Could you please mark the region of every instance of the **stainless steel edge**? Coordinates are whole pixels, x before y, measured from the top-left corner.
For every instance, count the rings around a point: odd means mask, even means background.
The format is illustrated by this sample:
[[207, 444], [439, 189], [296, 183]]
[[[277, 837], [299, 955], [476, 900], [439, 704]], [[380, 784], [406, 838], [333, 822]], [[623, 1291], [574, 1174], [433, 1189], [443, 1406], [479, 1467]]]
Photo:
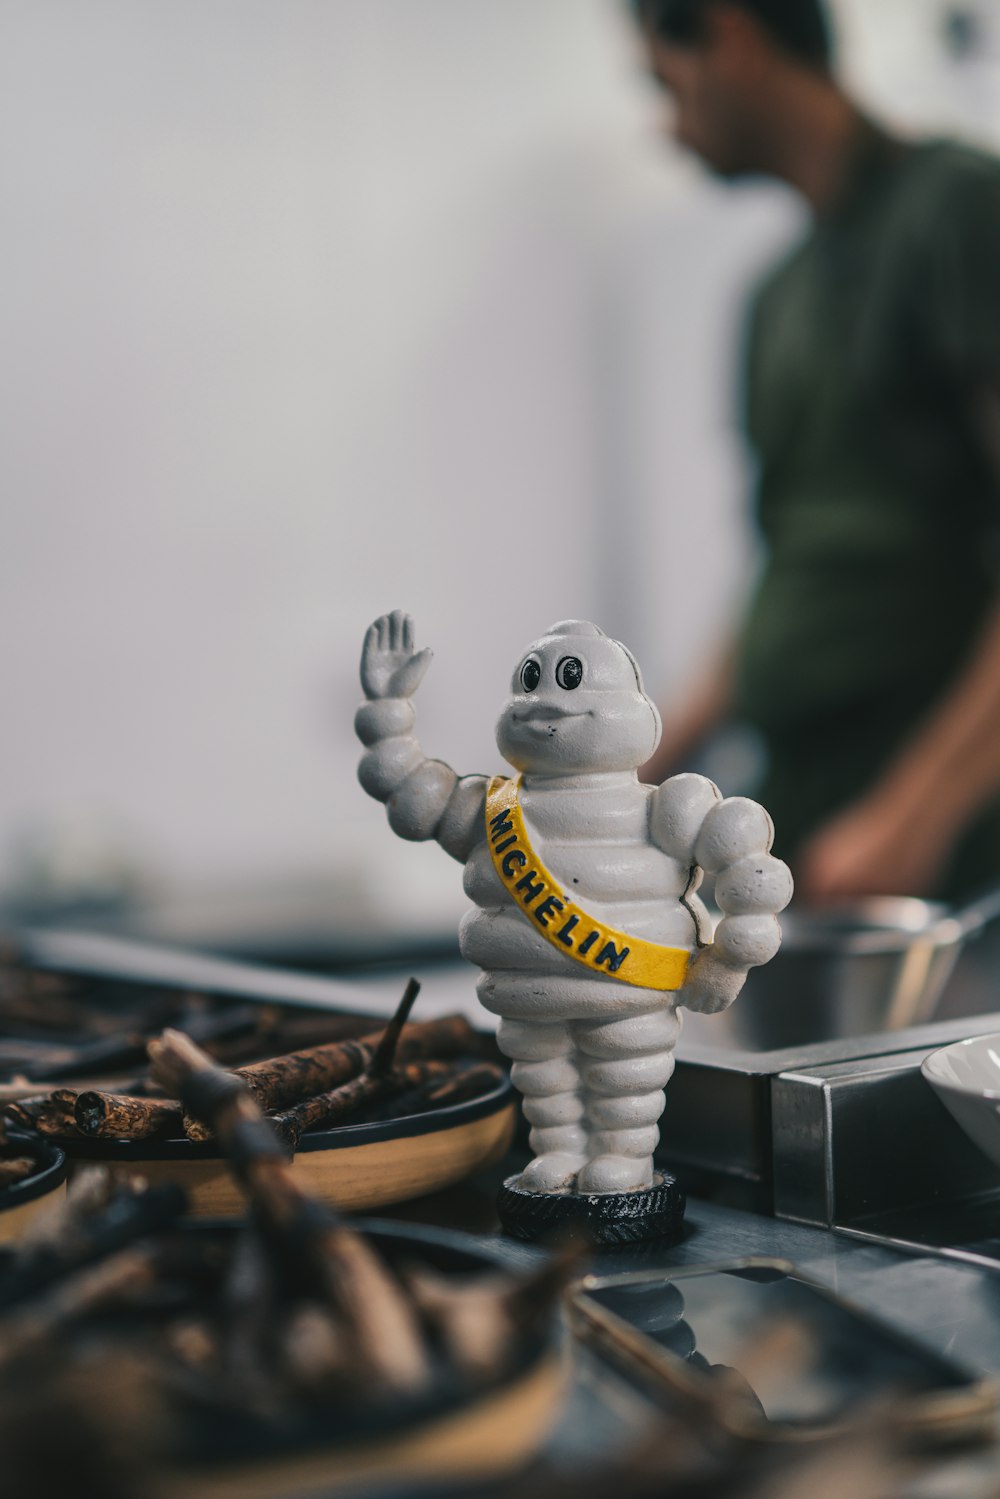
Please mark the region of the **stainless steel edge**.
[[780, 1217], [827, 1226], [856, 1224], [877, 1213], [881, 1220], [981, 1194], [996, 1185], [996, 1168], [974, 1147], [920, 1074], [920, 1064], [929, 1047], [908, 1052], [778, 1075], [772, 1082], [772, 1159], [774, 1212]]

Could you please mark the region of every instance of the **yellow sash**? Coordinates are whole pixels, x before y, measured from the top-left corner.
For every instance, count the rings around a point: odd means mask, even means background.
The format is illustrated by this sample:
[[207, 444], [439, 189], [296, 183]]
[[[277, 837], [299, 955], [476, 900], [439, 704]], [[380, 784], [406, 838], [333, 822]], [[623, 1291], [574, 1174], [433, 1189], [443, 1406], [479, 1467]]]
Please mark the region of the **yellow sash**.
[[631, 936], [596, 919], [568, 898], [532, 848], [518, 800], [518, 782], [501, 776], [491, 779], [486, 798], [487, 839], [496, 872], [518, 907], [532, 918], [547, 941], [588, 968], [636, 987], [671, 992], [683, 986], [690, 955], [686, 949], [666, 947]]

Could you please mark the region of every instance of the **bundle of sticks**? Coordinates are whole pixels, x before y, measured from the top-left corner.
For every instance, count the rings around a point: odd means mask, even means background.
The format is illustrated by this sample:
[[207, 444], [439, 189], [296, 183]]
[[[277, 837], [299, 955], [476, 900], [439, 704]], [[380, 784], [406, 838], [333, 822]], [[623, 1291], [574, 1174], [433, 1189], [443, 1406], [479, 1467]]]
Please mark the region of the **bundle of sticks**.
[[[457, 1400], [502, 1378], [535, 1350], [574, 1263], [569, 1257], [546, 1258], [528, 1274], [445, 1275], [422, 1260], [419, 1241], [391, 1254], [300, 1188], [287, 1160], [287, 1148], [257, 1102], [250, 1082], [218, 1065], [187, 1036], [169, 1030], [150, 1046], [152, 1077], [189, 1117], [209, 1128], [251, 1203], [249, 1221], [235, 1230], [181, 1230], [176, 1221], [185, 1206], [182, 1188], [114, 1183], [101, 1166], [76, 1174], [65, 1198], [29, 1239], [0, 1259], [0, 1471], [24, 1471], [24, 1392], [32, 1388], [46, 1405], [73, 1370], [85, 1366], [93, 1410], [83, 1410], [97, 1441], [110, 1419], [100, 1371], [130, 1369], [129, 1422], [140, 1391], [149, 1416], [143, 1463], [162, 1465], [203, 1434], [235, 1420], [250, 1443], [265, 1429], [303, 1437], [355, 1432], [362, 1412], [382, 1411], [387, 1421], [438, 1407], [445, 1396]], [[115, 1428], [106, 1451], [109, 1464], [122, 1433]], [[41, 1493], [35, 1473], [25, 1491]]]
[[[389, 1026], [375, 1028], [352, 1017], [348, 1035], [231, 1068], [269, 1117], [288, 1150], [295, 1152], [305, 1131], [446, 1107], [494, 1090], [503, 1078], [499, 1067], [484, 1059], [483, 1043], [463, 1017], [456, 1015], [425, 1022], [407, 1022], [420, 985], [412, 979]], [[186, 1112], [177, 1101], [165, 1097], [154, 1076], [138, 1076], [125, 1087], [89, 1086], [79, 1080], [46, 1092], [27, 1084], [1, 1106], [8, 1119], [54, 1137], [141, 1140], [184, 1137], [203, 1142], [211, 1137], [212, 1125]], [[205, 1039], [189, 1024], [181, 1029], [195, 1041]]]

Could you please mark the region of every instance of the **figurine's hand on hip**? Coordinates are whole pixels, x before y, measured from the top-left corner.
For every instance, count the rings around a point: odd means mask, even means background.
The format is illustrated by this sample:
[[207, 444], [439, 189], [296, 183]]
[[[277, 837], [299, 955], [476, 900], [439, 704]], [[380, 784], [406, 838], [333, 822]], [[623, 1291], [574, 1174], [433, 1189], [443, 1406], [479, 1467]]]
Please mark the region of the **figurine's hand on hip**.
[[432, 658], [432, 653], [428, 648], [416, 653], [412, 618], [400, 609], [379, 617], [366, 632], [361, 661], [361, 681], [367, 699], [408, 698], [415, 692], [424, 676]]

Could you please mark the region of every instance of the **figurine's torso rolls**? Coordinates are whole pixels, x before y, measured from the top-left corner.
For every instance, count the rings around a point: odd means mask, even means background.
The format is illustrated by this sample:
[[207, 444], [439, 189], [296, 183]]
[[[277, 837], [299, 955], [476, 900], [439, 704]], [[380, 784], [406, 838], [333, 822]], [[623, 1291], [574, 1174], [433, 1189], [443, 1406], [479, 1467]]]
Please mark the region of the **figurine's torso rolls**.
[[[484, 1006], [502, 1019], [497, 1035], [523, 1099], [534, 1157], [518, 1184], [534, 1191], [620, 1192], [648, 1187], [680, 1021], [677, 1004], [705, 1011], [722, 1009], [736, 998], [749, 968], [772, 957], [781, 939], [775, 915], [791, 897], [787, 867], [769, 854], [773, 830], [764, 809], [743, 798], [727, 799], [704, 777], [681, 774], [657, 788], [640, 785], [634, 770], [655, 748], [660, 722], [629, 653], [590, 624], [566, 621], [533, 646], [519, 668], [497, 728], [498, 745], [510, 763], [523, 772], [516, 796], [525, 847], [498, 873], [498, 831], [487, 824], [487, 778], [459, 778], [446, 764], [427, 759], [411, 732], [415, 717], [410, 698], [429, 662], [429, 652], [414, 653], [410, 619], [398, 612], [370, 627], [361, 664], [368, 702], [359, 710], [356, 727], [367, 748], [358, 772], [366, 791], [388, 804], [390, 824], [403, 838], [434, 838], [465, 866], [465, 890], [476, 906], [462, 921], [462, 955], [482, 969], [477, 991]], [[644, 942], [653, 943], [677, 979], [648, 986], [621, 978], [630, 938], [638, 954]], [[703, 870], [716, 875], [716, 900], [723, 913], [710, 946], [699, 946], [705, 914], [695, 893]], [[536, 871], [545, 866], [559, 893], [544, 901]], [[579, 914], [554, 930], [552, 917], [570, 902]], [[587, 924], [614, 934], [602, 947], [590, 944]]]
[[[566, 782], [522, 787], [519, 800], [532, 843], [572, 900], [608, 925], [667, 946], [694, 948], [698, 937], [695, 917], [681, 902], [691, 882], [691, 869], [653, 845], [649, 829], [652, 788], [640, 785], [633, 775], [610, 774], [570, 778]], [[483, 823], [483, 839], [474, 847], [465, 866], [464, 889], [478, 909], [465, 916], [460, 931], [462, 955], [484, 970], [477, 992], [484, 1006], [498, 1016], [532, 1018], [543, 1009], [548, 1015], [576, 1019], [613, 1015], [624, 1007], [662, 1009], [665, 995], [616, 981], [611, 960], [598, 969], [583, 966], [572, 953], [587, 936], [585, 924], [567, 934], [568, 950], [560, 951], [540, 930], [533, 914], [530, 882], [520, 897], [507, 891], [494, 866]], [[543, 996], [533, 979], [544, 979]]]

